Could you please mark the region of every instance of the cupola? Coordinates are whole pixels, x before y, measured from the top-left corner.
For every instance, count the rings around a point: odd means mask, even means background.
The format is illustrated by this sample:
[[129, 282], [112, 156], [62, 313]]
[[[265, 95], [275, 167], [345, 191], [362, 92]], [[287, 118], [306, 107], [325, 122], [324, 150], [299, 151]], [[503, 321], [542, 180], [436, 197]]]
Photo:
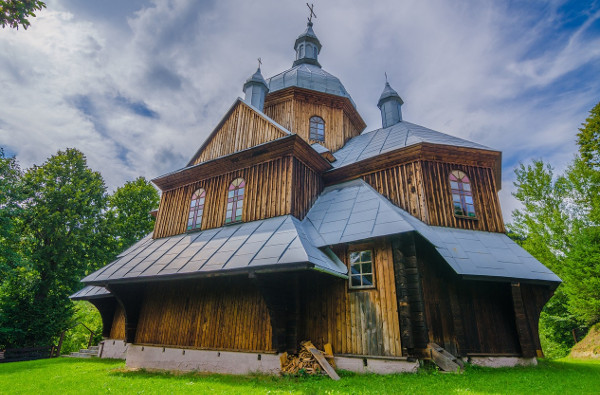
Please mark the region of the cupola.
[[395, 90], [391, 88], [390, 84], [386, 81], [385, 87], [380, 97], [377, 105], [381, 112], [382, 122], [382, 127], [385, 128], [393, 125], [402, 121], [402, 116], [401, 107], [404, 102], [403, 101]]
[[292, 66], [296, 66], [304, 63], [316, 65], [320, 67], [318, 60], [318, 55], [322, 47], [318, 38], [312, 28], [313, 24], [310, 20], [307, 25], [307, 29], [296, 39], [294, 46], [296, 53], [296, 59]]
[[243, 90], [245, 94], [245, 98], [244, 101], [249, 104], [261, 111], [263, 111], [264, 104], [266, 95], [269, 90], [267, 83], [263, 77], [259, 66], [257, 70], [245, 83], [243, 87]]

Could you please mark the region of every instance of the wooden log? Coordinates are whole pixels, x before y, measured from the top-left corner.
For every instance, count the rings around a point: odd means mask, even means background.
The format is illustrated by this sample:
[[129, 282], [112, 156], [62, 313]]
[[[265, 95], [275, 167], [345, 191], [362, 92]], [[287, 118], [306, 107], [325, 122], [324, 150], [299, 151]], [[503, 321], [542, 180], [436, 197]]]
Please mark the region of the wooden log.
[[322, 353], [309, 341], [303, 343], [303, 347], [305, 347], [315, 358], [319, 364], [325, 371], [333, 380], [337, 381], [341, 378], [339, 376], [327, 361]]
[[447, 372], [451, 372], [458, 373], [462, 372], [463, 366], [462, 361], [459, 360], [436, 343], [429, 343], [428, 348], [432, 361], [442, 370]]

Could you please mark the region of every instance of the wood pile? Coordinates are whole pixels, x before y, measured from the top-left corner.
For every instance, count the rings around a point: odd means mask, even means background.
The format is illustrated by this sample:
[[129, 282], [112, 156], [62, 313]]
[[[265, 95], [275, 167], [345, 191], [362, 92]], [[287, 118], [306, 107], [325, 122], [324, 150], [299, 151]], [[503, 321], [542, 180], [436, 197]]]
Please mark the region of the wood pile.
[[[281, 367], [282, 373], [289, 374], [297, 374], [300, 372], [304, 372], [311, 375], [324, 373], [323, 371], [331, 376], [332, 371], [337, 377], [337, 375], [331, 366], [334, 362], [333, 355], [331, 351], [331, 347], [328, 343], [325, 347], [325, 352], [320, 351], [309, 341], [305, 341], [300, 344], [300, 349], [298, 355], [291, 355], [287, 353], [283, 353], [280, 357]], [[327, 366], [322, 366], [324, 364]]]

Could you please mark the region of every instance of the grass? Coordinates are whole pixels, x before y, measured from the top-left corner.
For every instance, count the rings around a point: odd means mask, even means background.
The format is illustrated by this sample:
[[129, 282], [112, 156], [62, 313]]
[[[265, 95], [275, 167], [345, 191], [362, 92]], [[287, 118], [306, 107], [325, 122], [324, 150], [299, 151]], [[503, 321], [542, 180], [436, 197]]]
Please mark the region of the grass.
[[146, 394], [211, 393], [242, 394], [292, 393], [326, 394], [349, 393], [400, 393], [421, 394], [440, 393], [499, 394], [503, 393], [568, 394], [598, 393], [600, 388], [600, 361], [568, 359], [549, 361], [541, 361], [537, 367], [525, 367], [497, 369], [470, 367], [461, 375], [445, 374], [434, 371], [421, 372], [417, 374], [379, 375], [361, 375], [341, 372], [342, 380], [335, 382], [326, 377], [279, 377], [259, 375], [237, 376], [193, 373], [183, 374], [173, 374], [164, 372], [126, 371], [124, 362], [112, 360], [59, 358], [55, 359], [0, 364], [0, 394], [61, 394], [142, 393]]

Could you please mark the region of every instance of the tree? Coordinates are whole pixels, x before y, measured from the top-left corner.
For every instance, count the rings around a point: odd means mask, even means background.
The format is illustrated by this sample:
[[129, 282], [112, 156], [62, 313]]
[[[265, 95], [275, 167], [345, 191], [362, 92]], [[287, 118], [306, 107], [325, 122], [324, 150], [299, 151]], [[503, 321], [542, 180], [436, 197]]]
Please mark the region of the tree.
[[75, 149], [66, 149], [51, 157], [41, 166], [35, 166], [25, 172], [22, 178], [25, 200], [20, 204], [24, 207], [18, 229], [20, 237], [19, 253], [23, 258], [20, 265], [11, 272], [3, 284], [0, 294], [0, 327], [4, 328], [0, 344], [23, 346], [47, 345], [65, 328], [72, 314], [72, 304], [68, 297], [72, 292], [80, 287], [79, 280], [102, 256], [103, 241], [98, 232], [103, 220], [102, 211], [105, 207], [107, 198], [104, 183], [100, 174], [89, 169], [83, 154]]
[[600, 170], [600, 102], [590, 111], [590, 115], [582, 125], [577, 136], [577, 141], [582, 159], [592, 168], [595, 170]]
[[109, 231], [114, 235], [116, 243], [115, 252], [119, 253], [153, 230], [154, 224], [154, 217], [149, 213], [158, 207], [159, 197], [157, 190], [142, 176], [133, 181], [127, 182], [121, 187], [120, 187], [109, 197], [108, 204], [107, 218]]
[[19, 203], [23, 196], [21, 181], [22, 174], [21, 170], [14, 157], [10, 158], [5, 157], [4, 150], [0, 147], [0, 278], [5, 278], [8, 269], [15, 266], [19, 259], [17, 252], [17, 247], [19, 238], [15, 228], [20, 214], [22, 210]]
[[37, 0], [0, 0], [0, 25], [4, 28], [8, 25], [9, 27], [18, 29], [20, 24], [26, 30], [30, 25], [28, 18], [35, 17], [35, 12], [41, 10], [47, 6], [43, 1]]
[[565, 351], [573, 345], [570, 330], [592, 325], [600, 320], [600, 145], [600, 103], [594, 107], [578, 135], [580, 154], [562, 175], [555, 176], [551, 167], [543, 162], [534, 160], [530, 165], [521, 165], [515, 171], [517, 176], [515, 197], [523, 204], [523, 209], [513, 211], [513, 223], [508, 226], [519, 243], [534, 256], [555, 272], [563, 281], [552, 300], [545, 307], [540, 320], [540, 332], [547, 341], [552, 342], [555, 349]]

